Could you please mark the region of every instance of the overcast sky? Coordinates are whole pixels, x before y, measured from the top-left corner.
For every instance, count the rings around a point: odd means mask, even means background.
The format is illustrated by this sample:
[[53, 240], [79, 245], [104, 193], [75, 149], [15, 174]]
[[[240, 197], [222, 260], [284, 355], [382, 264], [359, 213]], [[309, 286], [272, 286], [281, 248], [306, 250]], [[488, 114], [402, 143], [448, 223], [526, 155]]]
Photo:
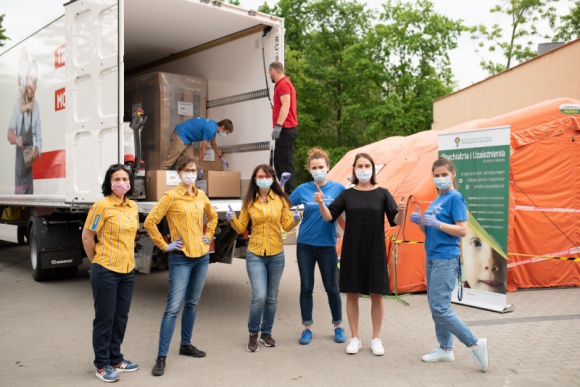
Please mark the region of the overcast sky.
[[[0, 14], [5, 14], [3, 26], [6, 30], [5, 34], [11, 38], [0, 50], [2, 52], [65, 13], [63, 8], [64, 0], [0, 0]], [[491, 15], [488, 10], [500, 1], [498, 0], [433, 0], [436, 11], [453, 19], [461, 19], [468, 25], [483, 24], [490, 26], [495, 23], [505, 26], [509, 26], [510, 18], [500, 18], [497, 14]], [[452, 70], [459, 88], [463, 88], [484, 79], [487, 75], [480, 67], [479, 63], [481, 59], [479, 54], [475, 52], [475, 43], [465, 33], [458, 42], [458, 48], [450, 52]], [[240, 0], [243, 8], [257, 9], [259, 5], [263, 4], [265, 0]], [[573, 2], [572, 0], [559, 0], [557, 5], [560, 13], [565, 12], [570, 8]], [[371, 8], [381, 10], [381, 0], [366, 0], [367, 5]], [[267, 0], [268, 4], [272, 5], [276, 4], [278, 0]], [[536, 40], [535, 44], [545, 42], [542, 40]], [[162, 4], [163, 0], [158, 0]]]

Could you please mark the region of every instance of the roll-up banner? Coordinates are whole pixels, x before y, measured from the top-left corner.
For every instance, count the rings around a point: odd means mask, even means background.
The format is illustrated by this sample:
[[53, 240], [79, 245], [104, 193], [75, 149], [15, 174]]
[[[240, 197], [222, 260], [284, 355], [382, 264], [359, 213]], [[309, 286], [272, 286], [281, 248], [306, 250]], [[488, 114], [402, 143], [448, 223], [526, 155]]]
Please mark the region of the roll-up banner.
[[[507, 285], [507, 252], [510, 152], [510, 126], [480, 129], [461, 132], [445, 133], [439, 134], [439, 156], [452, 160], [456, 168], [456, 187], [465, 198], [468, 209], [468, 226], [467, 235], [461, 239], [461, 279], [457, 281], [457, 285], [452, 297], [453, 302], [500, 312], [506, 311], [507, 307], [506, 289]], [[461, 300], [458, 299], [460, 280], [463, 285], [463, 295]]]

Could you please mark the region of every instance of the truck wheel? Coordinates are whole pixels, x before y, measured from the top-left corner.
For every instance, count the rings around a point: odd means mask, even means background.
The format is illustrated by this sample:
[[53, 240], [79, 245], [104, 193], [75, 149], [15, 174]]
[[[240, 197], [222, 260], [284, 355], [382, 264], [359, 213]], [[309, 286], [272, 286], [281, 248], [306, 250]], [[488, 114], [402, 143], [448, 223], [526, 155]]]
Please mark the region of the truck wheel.
[[35, 281], [40, 282], [44, 281], [50, 278], [52, 274], [52, 270], [42, 270], [39, 260], [38, 253], [38, 248], [36, 234], [33, 227], [29, 236], [29, 247], [30, 255], [32, 270], [32, 274]]

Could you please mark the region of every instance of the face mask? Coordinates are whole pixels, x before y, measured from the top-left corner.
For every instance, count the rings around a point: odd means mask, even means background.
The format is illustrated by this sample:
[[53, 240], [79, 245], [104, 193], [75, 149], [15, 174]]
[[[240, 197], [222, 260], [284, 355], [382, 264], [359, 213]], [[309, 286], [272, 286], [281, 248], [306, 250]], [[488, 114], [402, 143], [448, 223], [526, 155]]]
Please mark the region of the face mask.
[[218, 135], [221, 137], [226, 137], [227, 135], [227, 133], [223, 132], [218, 132]]
[[320, 182], [321, 182], [326, 178], [327, 172], [326, 170], [322, 170], [318, 169], [319, 170], [313, 170], [311, 173], [311, 174], [315, 181]]
[[436, 187], [440, 190], [444, 190], [448, 189], [451, 185], [451, 178], [449, 177], [442, 177], [438, 178], [434, 178], [434, 183]]
[[264, 189], [269, 189], [273, 183], [273, 179], [269, 178], [265, 178], [263, 179], [256, 179], [256, 183], [259, 188]]
[[121, 197], [125, 195], [130, 189], [131, 187], [129, 182], [125, 182], [119, 181], [121, 182], [116, 182], [112, 183], [111, 188], [114, 193], [118, 196]]
[[181, 180], [183, 184], [187, 185], [191, 185], [195, 184], [195, 183], [197, 176], [195, 173], [185, 173], [181, 176]]
[[365, 169], [363, 170], [355, 170], [355, 174], [357, 178], [361, 183], [365, 183], [369, 181], [371, 179], [372, 175], [372, 170], [370, 169]]

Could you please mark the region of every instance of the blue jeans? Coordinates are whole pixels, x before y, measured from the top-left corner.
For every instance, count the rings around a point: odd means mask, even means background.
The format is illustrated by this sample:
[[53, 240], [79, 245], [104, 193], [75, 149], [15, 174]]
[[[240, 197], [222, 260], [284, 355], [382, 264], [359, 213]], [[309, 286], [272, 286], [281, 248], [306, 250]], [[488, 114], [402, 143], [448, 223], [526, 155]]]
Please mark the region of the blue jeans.
[[279, 285], [285, 264], [284, 252], [271, 256], [258, 256], [248, 251], [246, 257], [246, 267], [252, 289], [252, 297], [248, 325], [248, 329], [250, 333], [256, 333], [260, 331], [267, 334], [271, 334], [277, 306], [277, 297]]
[[209, 254], [196, 258], [192, 258], [186, 257], [181, 251], [171, 252], [169, 260], [169, 276], [167, 305], [161, 323], [158, 353], [158, 356], [167, 356], [168, 351], [175, 327], [176, 319], [185, 298], [185, 303], [181, 323], [181, 345], [191, 344], [191, 338], [196, 315], [197, 306], [204, 286], [207, 271], [209, 263]]
[[93, 321], [93, 347], [95, 356], [94, 363], [95, 367], [102, 368], [108, 365], [115, 365], [123, 361], [123, 354], [119, 351], [124, 338], [133, 293], [135, 272], [125, 273], [119, 273], [109, 270], [98, 264], [92, 263], [90, 273], [90, 279], [94, 300], [95, 317]]
[[338, 259], [335, 246], [316, 246], [298, 243], [297, 246], [297, 258], [300, 277], [300, 303], [302, 319], [302, 324], [308, 326], [313, 324], [312, 312], [313, 306], [313, 291], [315, 279], [315, 265], [318, 264], [324, 287], [326, 291], [331, 312], [333, 324], [338, 325], [342, 323], [342, 310], [341, 299], [337, 281], [337, 267]]
[[443, 349], [451, 349], [453, 344], [453, 334], [464, 344], [469, 347], [475, 344], [478, 341], [469, 328], [455, 313], [451, 308], [451, 296], [455, 286], [458, 272], [459, 259], [455, 257], [456, 258], [439, 260], [426, 259], [426, 273], [428, 300], [433, 320], [435, 324], [435, 330], [438, 342]]

